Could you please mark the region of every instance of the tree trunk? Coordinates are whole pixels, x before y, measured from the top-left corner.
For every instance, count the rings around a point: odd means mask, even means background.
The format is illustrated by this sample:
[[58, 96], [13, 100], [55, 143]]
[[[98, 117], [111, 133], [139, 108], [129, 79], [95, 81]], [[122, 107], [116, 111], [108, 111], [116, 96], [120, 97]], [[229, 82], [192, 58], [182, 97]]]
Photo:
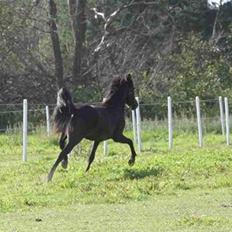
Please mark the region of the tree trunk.
[[72, 74], [73, 82], [77, 84], [80, 80], [81, 76], [81, 66], [83, 54], [83, 50], [85, 38], [86, 28], [86, 21], [85, 12], [86, 4], [86, 0], [68, 0], [69, 6], [69, 10], [71, 18], [73, 32], [75, 44], [73, 60]]
[[59, 36], [58, 34], [56, 22], [57, 15], [57, 11], [56, 4], [54, 0], [50, 0], [48, 1], [49, 5], [49, 13], [50, 19], [49, 21], [50, 33], [53, 49], [55, 61], [55, 75], [56, 79], [57, 87], [60, 88], [64, 86], [63, 73], [63, 60], [61, 52]]

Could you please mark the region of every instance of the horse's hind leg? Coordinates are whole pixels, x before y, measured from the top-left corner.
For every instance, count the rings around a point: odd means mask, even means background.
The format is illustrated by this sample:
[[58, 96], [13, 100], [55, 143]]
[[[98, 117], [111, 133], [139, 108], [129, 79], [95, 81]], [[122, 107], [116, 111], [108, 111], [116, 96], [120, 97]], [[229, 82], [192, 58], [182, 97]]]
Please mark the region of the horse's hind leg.
[[119, 135], [115, 135], [113, 138], [114, 141], [116, 142], [125, 143], [123, 144], [128, 144], [130, 147], [131, 152], [131, 156], [128, 162], [128, 164], [132, 166], [134, 164], [135, 160], [136, 154], [132, 140], [126, 137], [122, 134], [117, 134]]
[[94, 141], [92, 147], [91, 152], [89, 156], [88, 163], [88, 165], [86, 169], [86, 173], [88, 171], [91, 165], [91, 164], [93, 161], [95, 157], [95, 153], [99, 144], [99, 142], [98, 141]]
[[63, 150], [65, 146], [65, 141], [67, 138], [67, 137], [66, 133], [62, 133], [59, 140], [59, 145], [61, 150]]
[[61, 164], [64, 169], [67, 169], [68, 165], [68, 154], [67, 154], [62, 161]]
[[[61, 150], [63, 150], [65, 146], [65, 141], [67, 138], [67, 137], [66, 133], [62, 133], [59, 141], [59, 145]], [[68, 155], [66, 155], [62, 161], [62, 162], [61, 164], [64, 169], [66, 169], [68, 165]]]
[[48, 177], [48, 181], [51, 181], [55, 171], [60, 162], [66, 158], [67, 158], [67, 156], [72, 150], [75, 145], [79, 143], [82, 139], [82, 137], [78, 138], [75, 138], [75, 140], [69, 140], [68, 144], [65, 147], [60, 153], [58, 157], [50, 171]]

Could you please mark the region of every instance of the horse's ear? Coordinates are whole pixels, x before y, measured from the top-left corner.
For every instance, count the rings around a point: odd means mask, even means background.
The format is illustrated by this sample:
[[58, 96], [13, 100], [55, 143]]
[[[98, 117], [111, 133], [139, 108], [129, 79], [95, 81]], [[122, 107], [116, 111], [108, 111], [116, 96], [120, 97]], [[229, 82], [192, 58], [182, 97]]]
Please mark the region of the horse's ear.
[[127, 81], [131, 81], [132, 80], [132, 76], [131, 73], [128, 73], [126, 77]]

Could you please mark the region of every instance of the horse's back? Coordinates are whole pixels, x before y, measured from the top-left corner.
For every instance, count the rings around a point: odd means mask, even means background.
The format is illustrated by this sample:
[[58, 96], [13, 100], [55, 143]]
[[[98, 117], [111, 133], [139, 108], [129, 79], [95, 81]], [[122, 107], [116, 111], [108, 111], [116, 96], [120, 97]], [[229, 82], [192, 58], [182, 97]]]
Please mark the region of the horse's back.
[[98, 114], [96, 110], [91, 106], [87, 105], [82, 105], [84, 106], [77, 107], [73, 116], [72, 121], [72, 126], [74, 127], [78, 127], [78, 128], [80, 131], [82, 127], [84, 131], [85, 130], [93, 129], [96, 125], [98, 121]]

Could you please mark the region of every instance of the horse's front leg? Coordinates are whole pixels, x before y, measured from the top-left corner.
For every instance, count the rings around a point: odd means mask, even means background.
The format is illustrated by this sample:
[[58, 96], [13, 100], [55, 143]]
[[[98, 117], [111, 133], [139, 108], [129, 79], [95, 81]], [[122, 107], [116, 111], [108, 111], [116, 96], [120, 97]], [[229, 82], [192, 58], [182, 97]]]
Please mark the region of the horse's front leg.
[[113, 139], [116, 142], [127, 144], [130, 146], [131, 154], [131, 156], [128, 162], [128, 163], [131, 167], [135, 162], [136, 153], [134, 147], [132, 140], [126, 137], [122, 134], [118, 134], [114, 136]]

